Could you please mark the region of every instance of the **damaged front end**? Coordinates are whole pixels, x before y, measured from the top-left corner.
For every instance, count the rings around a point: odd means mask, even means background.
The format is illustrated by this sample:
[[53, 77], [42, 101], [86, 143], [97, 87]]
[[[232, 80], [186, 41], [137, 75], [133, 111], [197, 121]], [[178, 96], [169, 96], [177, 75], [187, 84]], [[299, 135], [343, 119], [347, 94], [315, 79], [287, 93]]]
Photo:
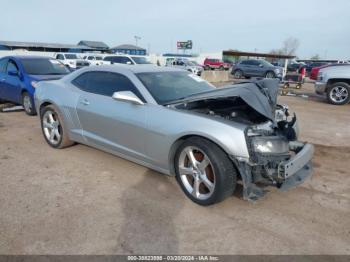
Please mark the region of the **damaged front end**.
[[312, 175], [312, 166], [311, 161], [314, 151], [314, 147], [310, 144], [297, 141], [298, 131], [297, 121], [295, 115], [293, 117], [289, 116], [288, 108], [284, 106], [277, 106], [275, 122], [269, 121], [263, 124], [250, 126], [247, 128], [245, 134], [250, 157], [249, 159], [232, 158], [239, 170], [242, 178], [243, 188], [243, 197], [247, 200], [256, 200], [264, 195], [267, 190], [263, 189], [267, 186], [276, 186], [280, 191], [285, 191], [302, 183]]
[[295, 114], [290, 115], [288, 107], [277, 104], [278, 82], [271, 80], [260, 80], [262, 81], [241, 83], [230, 87], [220, 89], [210, 92], [197, 95], [183, 101], [179, 101], [172, 106], [181, 110], [192, 111], [193, 113], [202, 114], [214, 119], [220, 119], [229, 124], [234, 122], [246, 125], [245, 136], [249, 157], [240, 157], [238, 152], [230, 156], [238, 169], [241, 175], [243, 186], [243, 197], [247, 200], [256, 200], [264, 195], [266, 186], [275, 186], [280, 190], [285, 191], [302, 183], [304, 180], [312, 175], [312, 168], [311, 161], [314, 151], [314, 147], [310, 144], [297, 141], [299, 131], [297, 120]]

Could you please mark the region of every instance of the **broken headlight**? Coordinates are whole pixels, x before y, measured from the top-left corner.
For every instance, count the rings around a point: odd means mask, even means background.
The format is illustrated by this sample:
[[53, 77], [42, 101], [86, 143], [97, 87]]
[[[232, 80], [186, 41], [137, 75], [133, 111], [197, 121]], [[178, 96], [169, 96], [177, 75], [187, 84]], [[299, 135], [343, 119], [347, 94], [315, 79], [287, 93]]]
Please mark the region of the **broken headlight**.
[[287, 140], [285, 138], [277, 136], [257, 136], [252, 138], [252, 143], [253, 151], [258, 153], [267, 154], [281, 154], [288, 153], [289, 151], [289, 144]]

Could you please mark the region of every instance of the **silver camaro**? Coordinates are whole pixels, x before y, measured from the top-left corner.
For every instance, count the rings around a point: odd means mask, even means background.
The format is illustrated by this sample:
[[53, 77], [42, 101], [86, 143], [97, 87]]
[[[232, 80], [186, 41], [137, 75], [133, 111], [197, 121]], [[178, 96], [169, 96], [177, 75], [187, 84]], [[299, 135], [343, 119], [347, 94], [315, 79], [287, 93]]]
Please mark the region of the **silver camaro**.
[[72, 73], [59, 80], [40, 82], [35, 92], [35, 104], [40, 116], [43, 135], [48, 144], [55, 148], [63, 148], [72, 145], [76, 142], [91, 146], [135, 162], [168, 175], [174, 175], [185, 194], [193, 201], [201, 205], [208, 205], [216, 203], [233, 194], [238, 180], [242, 181], [244, 199], [255, 200], [264, 195], [268, 186], [274, 186], [282, 190], [287, 190], [301, 183], [312, 174], [311, 161], [314, 149], [312, 145], [297, 141], [298, 129], [295, 115], [290, 115], [287, 107], [277, 104], [278, 83], [274, 80], [265, 80], [243, 83], [217, 89], [199, 77], [180, 69], [145, 66], [112, 65], [84, 68]]

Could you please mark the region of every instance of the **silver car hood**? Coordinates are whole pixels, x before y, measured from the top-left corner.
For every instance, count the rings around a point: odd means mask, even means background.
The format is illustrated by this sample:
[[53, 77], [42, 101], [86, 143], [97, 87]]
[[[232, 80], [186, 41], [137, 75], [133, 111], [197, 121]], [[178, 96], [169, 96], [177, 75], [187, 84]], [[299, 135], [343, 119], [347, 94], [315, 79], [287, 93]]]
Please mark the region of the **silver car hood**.
[[171, 102], [170, 104], [175, 105], [204, 100], [221, 98], [232, 97], [239, 97], [248, 105], [256, 111], [267, 118], [274, 122], [275, 120], [275, 109], [276, 107], [279, 84], [278, 80], [272, 79], [266, 79], [262, 80], [245, 82], [228, 86], [224, 88], [219, 88], [212, 91], [202, 93], [190, 96], [184, 99], [179, 100]]

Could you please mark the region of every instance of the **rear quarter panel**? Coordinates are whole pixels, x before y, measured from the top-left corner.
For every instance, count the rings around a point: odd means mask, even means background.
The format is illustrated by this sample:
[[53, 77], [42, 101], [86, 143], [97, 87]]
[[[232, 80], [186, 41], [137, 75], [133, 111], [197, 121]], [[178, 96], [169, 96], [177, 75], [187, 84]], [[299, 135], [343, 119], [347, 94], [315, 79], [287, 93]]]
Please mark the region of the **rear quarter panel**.
[[59, 111], [67, 129], [70, 139], [78, 142], [82, 140], [82, 132], [79, 120], [76, 112], [76, 108], [78, 101], [79, 97], [79, 93], [72, 87], [68, 83], [68, 85], [60, 80], [54, 81], [45, 81], [39, 82], [38, 86], [35, 93], [35, 103], [38, 114], [39, 114], [42, 107], [46, 104], [52, 104], [56, 106]]

